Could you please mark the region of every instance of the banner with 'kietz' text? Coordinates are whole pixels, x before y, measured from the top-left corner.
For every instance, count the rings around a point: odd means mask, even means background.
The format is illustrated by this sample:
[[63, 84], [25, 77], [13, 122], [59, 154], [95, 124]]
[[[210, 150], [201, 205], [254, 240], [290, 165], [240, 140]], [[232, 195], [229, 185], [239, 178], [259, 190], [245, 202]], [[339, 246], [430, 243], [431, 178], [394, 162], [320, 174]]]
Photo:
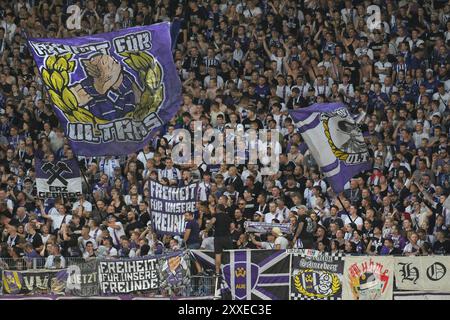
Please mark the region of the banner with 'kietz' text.
[[181, 104], [181, 82], [176, 70], [171, 51], [170, 23], [165, 22], [148, 26], [141, 26], [118, 30], [113, 32], [65, 39], [28, 39], [28, 44], [54, 108], [56, 114], [75, 153], [85, 156], [127, 155], [140, 149], [149, 142], [156, 130], [169, 121], [177, 112]]
[[198, 188], [198, 183], [194, 183], [187, 186], [177, 187], [165, 186], [151, 179], [149, 182], [149, 198], [151, 215], [154, 228], [156, 232], [160, 234], [183, 235], [185, 228], [184, 212], [194, 212], [196, 208], [196, 204]]

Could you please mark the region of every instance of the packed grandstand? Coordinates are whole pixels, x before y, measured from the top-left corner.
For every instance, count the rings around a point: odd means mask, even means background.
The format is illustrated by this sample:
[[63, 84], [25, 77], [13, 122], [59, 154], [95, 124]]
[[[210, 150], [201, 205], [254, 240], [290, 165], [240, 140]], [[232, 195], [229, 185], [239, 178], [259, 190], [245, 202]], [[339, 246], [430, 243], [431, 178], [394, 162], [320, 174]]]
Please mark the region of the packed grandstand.
[[[92, 296], [149, 291], [151, 295], [222, 296], [237, 299], [321, 299], [325, 298], [392, 299], [392, 288], [447, 293], [450, 244], [450, 146], [448, 141], [450, 89], [450, 3], [445, 0], [387, 1], [189, 0], [51, 0], [0, 1], [0, 266], [3, 295], [58, 293]], [[194, 156], [186, 162], [173, 161], [185, 139], [199, 128], [226, 135], [221, 146], [228, 145], [227, 132], [244, 132], [243, 147], [231, 155], [231, 161], [200, 161]], [[277, 143], [266, 149], [277, 155], [277, 170], [267, 173], [264, 160], [248, 161], [251, 152], [271, 139]], [[334, 167], [325, 166], [321, 133], [307, 134], [314, 120], [330, 144]], [[55, 280], [41, 286], [26, 281], [32, 272]], [[202, 137], [199, 142], [200, 151], [214, 149], [218, 142]], [[269, 137], [251, 136], [246, 131], [272, 132]], [[131, 140], [116, 143], [122, 129]], [[253, 271], [263, 280], [246, 280]], [[140, 122], [136, 129], [127, 131], [126, 126]], [[292, 276], [275, 278], [274, 271]], [[81, 273], [77, 281], [68, 270]], [[352, 288], [368, 287], [357, 294]], [[366, 267], [375, 261], [379, 269]], [[321, 115], [312, 120], [310, 111]], [[99, 40], [111, 41], [103, 47]]]

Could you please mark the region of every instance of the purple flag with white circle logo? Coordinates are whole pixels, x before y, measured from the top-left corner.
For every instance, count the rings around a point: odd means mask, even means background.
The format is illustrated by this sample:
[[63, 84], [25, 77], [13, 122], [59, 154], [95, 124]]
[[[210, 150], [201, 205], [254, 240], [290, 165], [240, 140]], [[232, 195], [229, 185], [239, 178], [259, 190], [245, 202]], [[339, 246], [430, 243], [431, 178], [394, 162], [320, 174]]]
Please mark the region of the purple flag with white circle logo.
[[356, 175], [371, 168], [368, 149], [361, 130], [358, 124], [351, 116], [344, 104], [340, 103], [318, 103], [305, 108], [289, 111], [291, 117], [296, 122], [300, 132], [317, 164], [331, 186], [336, 193], [342, 192], [347, 181]]

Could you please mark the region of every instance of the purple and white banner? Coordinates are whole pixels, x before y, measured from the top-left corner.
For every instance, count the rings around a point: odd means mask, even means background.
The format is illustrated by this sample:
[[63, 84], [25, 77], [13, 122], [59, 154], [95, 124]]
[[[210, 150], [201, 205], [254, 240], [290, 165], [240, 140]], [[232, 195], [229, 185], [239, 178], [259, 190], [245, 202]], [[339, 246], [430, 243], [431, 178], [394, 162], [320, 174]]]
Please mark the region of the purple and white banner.
[[80, 171], [77, 161], [75, 159], [67, 160], [63, 160], [53, 163], [44, 161], [35, 156], [36, 185], [37, 189], [37, 196], [40, 198], [57, 198], [61, 197], [66, 198], [75, 198], [82, 194], [82, 187]]
[[134, 27], [113, 32], [67, 39], [28, 39], [28, 43], [54, 107], [55, 112], [75, 153], [84, 156], [124, 155], [134, 152], [147, 144], [156, 130], [171, 119], [177, 112], [181, 104], [181, 83], [172, 58], [170, 27], [170, 23], [160, 23], [150, 26]]
[[245, 221], [244, 223], [244, 227], [246, 232], [259, 233], [269, 233], [273, 230], [272, 229], [276, 227], [280, 228], [281, 232], [284, 234], [292, 234], [292, 231], [290, 227], [290, 223], [269, 223], [263, 222]]
[[196, 209], [198, 187], [198, 183], [194, 183], [187, 186], [179, 187], [174, 187], [163, 185], [154, 180], [149, 180], [149, 201], [152, 221], [155, 231], [160, 234], [180, 235], [184, 234], [186, 222], [183, 215], [187, 212], [194, 212]]
[[333, 190], [337, 193], [342, 192], [346, 183], [355, 175], [371, 168], [368, 149], [359, 126], [351, 116], [344, 104], [340, 103], [318, 103], [305, 108], [297, 109], [289, 112], [294, 121], [298, 123], [299, 130], [311, 153]]
[[[225, 251], [222, 255], [222, 271], [224, 280], [222, 284], [222, 294], [226, 297], [228, 294], [232, 300], [286, 300], [289, 298], [290, 256], [285, 250], [231, 250]], [[210, 251], [191, 250], [191, 252], [204, 269], [214, 269], [214, 252]]]

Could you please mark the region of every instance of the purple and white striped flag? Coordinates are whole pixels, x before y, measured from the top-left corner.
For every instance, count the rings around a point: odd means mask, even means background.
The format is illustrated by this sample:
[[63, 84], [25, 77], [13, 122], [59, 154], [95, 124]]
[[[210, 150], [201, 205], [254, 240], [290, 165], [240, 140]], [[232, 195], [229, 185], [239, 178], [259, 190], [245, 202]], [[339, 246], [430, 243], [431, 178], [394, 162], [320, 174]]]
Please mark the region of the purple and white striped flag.
[[291, 118], [297, 123], [299, 130], [311, 153], [333, 190], [337, 193], [342, 192], [347, 181], [359, 173], [371, 168], [368, 149], [361, 130], [343, 103], [318, 103], [305, 108], [289, 111]]

